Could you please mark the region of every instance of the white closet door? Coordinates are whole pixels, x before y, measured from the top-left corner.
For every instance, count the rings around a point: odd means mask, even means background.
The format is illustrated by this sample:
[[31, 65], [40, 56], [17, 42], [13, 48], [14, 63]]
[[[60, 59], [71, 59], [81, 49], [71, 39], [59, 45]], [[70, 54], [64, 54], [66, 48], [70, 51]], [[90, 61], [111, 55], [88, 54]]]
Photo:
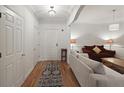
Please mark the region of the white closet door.
[[14, 29], [15, 35], [15, 42], [14, 40], [15, 44], [15, 49], [16, 63], [16, 85], [20, 85], [23, 81], [24, 75], [24, 64], [22, 59], [23, 47], [23, 19], [21, 17], [17, 16], [15, 19], [15, 31]]
[[34, 35], [33, 33], [34, 37], [33, 39], [34, 41], [34, 46], [33, 50], [34, 58], [34, 67], [36, 65], [40, 58], [40, 40], [39, 42], [40, 38], [40, 32], [38, 31], [38, 27], [36, 26], [34, 26]]
[[4, 42], [3, 42], [2, 38], [3, 40], [3, 36], [2, 25], [3, 25], [2, 22], [2, 12], [1, 14], [2, 11], [0, 9], [0, 86], [5, 86], [4, 81], [5, 83], [5, 76], [4, 78], [5, 74], [4, 76], [5, 72], [4, 74], [4, 68], [3, 55], [2, 53], [4, 52], [3, 47]]
[[45, 44], [46, 48], [45, 47], [46, 50], [45, 51], [47, 60], [57, 60], [58, 58], [57, 53], [58, 49], [57, 42], [57, 36], [58, 30], [55, 29], [51, 30], [53, 29], [49, 30], [46, 30], [45, 35], [45, 42], [44, 40]]
[[0, 68], [1, 73], [0, 74], [1, 78], [0, 79], [1, 83], [0, 85], [3, 86], [19, 86], [23, 79], [23, 64], [21, 60], [22, 48], [23, 44], [22, 46], [23, 39], [22, 41], [23, 33], [22, 18], [20, 17], [16, 14], [10, 10], [4, 7], [0, 7], [1, 9], [2, 17], [1, 15], [0, 21], [1, 29], [0, 34], [1, 36], [0, 40], [1, 38], [0, 45], [0, 51], [2, 54], [0, 65], [1, 70]]

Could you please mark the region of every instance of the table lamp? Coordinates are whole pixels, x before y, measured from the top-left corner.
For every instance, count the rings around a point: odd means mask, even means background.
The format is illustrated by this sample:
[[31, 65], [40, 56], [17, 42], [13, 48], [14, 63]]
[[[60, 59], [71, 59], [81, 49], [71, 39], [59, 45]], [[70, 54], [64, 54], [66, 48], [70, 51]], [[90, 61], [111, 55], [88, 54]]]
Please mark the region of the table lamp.
[[111, 39], [107, 40], [106, 39], [106, 43], [110, 45], [110, 49], [111, 51], [111, 46], [113, 42], [113, 40]]
[[76, 44], [76, 39], [70, 39], [71, 49], [73, 49], [73, 45]]

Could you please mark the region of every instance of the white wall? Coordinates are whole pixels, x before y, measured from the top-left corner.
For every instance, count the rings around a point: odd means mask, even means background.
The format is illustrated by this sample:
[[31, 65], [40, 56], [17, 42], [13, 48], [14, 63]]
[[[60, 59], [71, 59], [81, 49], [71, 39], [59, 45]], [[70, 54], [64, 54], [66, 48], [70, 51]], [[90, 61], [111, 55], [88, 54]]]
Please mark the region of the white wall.
[[77, 44], [80, 45], [91, 45], [95, 43], [97, 43], [97, 44], [101, 43], [102, 39], [98, 36], [99, 32], [100, 34], [102, 29], [103, 31], [102, 26], [98, 25], [90, 24], [73, 24], [70, 29], [71, 29], [71, 38], [76, 38], [77, 40]]
[[[114, 43], [113, 46], [117, 46], [116, 47], [116, 48], [114, 47], [113, 50], [116, 50], [118, 56], [122, 58], [123, 57], [124, 57], [123, 53], [120, 53], [123, 51], [124, 53], [124, 47], [123, 49], [124, 44], [123, 39], [124, 41], [124, 23], [120, 23], [120, 31], [109, 31], [108, 29], [108, 25], [110, 24], [79, 24], [77, 23], [76, 25], [76, 23], [72, 25], [70, 29], [71, 31], [71, 38], [75, 38], [77, 39], [77, 43], [76, 44], [81, 46], [88, 45], [103, 45], [105, 44], [105, 40], [109, 39], [113, 39]], [[120, 52], [120, 48], [121, 46], [121, 50]]]
[[34, 59], [33, 55], [34, 57], [33, 53], [34, 43], [33, 37], [34, 39], [34, 26], [38, 26], [39, 23], [38, 22], [34, 15], [25, 7], [23, 6], [12, 6], [8, 5], [10, 6], [5, 6], [7, 7], [18, 14], [22, 17], [24, 18], [24, 47], [23, 45], [24, 49], [23, 50], [25, 55], [23, 60], [24, 60], [23, 64], [24, 62], [25, 75], [25, 79], [32, 70], [34, 66], [34, 64], [33, 59], [34, 61], [33, 57]]

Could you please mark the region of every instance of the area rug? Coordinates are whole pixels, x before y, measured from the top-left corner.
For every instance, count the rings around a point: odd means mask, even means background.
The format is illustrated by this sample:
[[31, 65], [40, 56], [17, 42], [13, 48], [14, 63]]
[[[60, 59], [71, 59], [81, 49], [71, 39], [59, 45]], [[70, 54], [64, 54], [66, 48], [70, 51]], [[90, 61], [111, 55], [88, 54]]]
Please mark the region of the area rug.
[[62, 87], [63, 86], [62, 77], [60, 69], [60, 64], [56, 63], [50, 63], [46, 65], [41, 76], [38, 81], [36, 85], [36, 87]]

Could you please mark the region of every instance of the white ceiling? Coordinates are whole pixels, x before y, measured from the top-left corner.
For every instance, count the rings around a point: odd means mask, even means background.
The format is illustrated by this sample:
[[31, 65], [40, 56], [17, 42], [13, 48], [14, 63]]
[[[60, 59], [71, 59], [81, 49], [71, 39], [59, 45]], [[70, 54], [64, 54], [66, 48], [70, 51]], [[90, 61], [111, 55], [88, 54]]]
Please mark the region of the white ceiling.
[[113, 21], [112, 16], [112, 10], [115, 9], [116, 9], [116, 19], [114, 19], [118, 22], [124, 22], [124, 4], [123, 6], [119, 5], [88, 5], [86, 6], [85, 6], [76, 22], [77, 23], [82, 23], [95, 24], [99, 24], [112, 23], [112, 19]]
[[55, 5], [54, 8], [55, 12], [56, 10], [56, 15], [54, 16], [50, 16], [48, 13], [48, 12], [50, 9], [50, 5], [32, 5], [27, 7], [30, 8], [36, 16], [38, 19], [38, 21], [39, 19], [41, 23], [50, 23], [54, 24], [58, 23], [62, 23], [62, 24], [67, 22], [68, 18], [69, 18], [70, 14], [72, 11], [74, 7], [74, 4], [73, 6], [71, 5]]

